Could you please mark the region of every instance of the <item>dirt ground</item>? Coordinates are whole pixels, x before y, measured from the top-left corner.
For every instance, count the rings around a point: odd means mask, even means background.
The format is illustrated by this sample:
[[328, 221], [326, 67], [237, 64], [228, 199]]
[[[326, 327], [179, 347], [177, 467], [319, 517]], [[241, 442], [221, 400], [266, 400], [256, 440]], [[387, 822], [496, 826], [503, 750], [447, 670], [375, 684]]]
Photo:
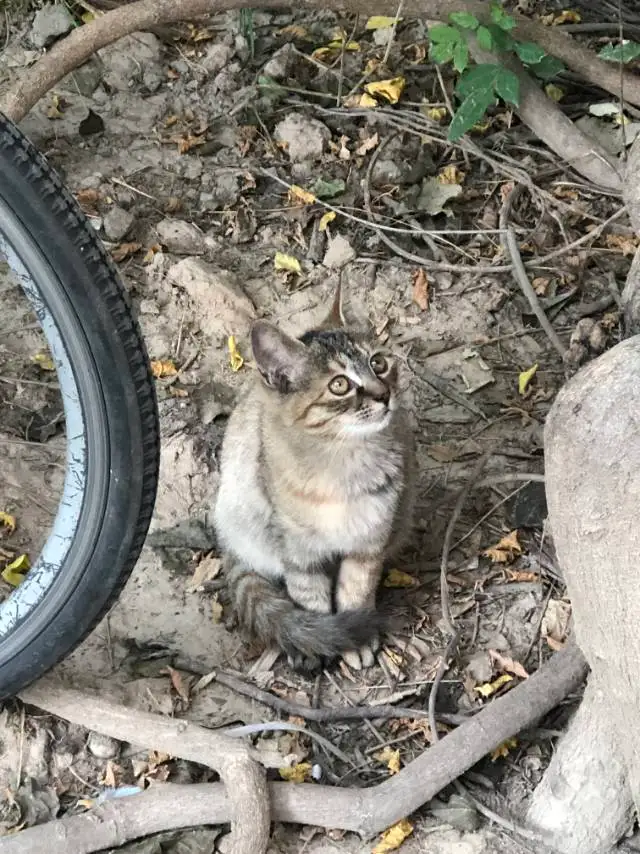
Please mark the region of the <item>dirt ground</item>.
[[[133, 35], [108, 48], [52, 90], [21, 125], [60, 172], [119, 264], [152, 359], [157, 362], [162, 438], [161, 484], [149, 542], [118, 603], [94, 633], [57, 669], [63, 678], [151, 711], [180, 714], [212, 727], [272, 720], [276, 713], [215, 683], [192, 694], [197, 677], [225, 668], [297, 703], [327, 705], [397, 701], [423, 709], [446, 641], [439, 592], [440, 554], [455, 500], [480, 455], [493, 452], [483, 476], [543, 472], [542, 431], [549, 405], [568, 374], [621, 336], [611, 282], [623, 283], [634, 242], [622, 219], [578, 247], [573, 245], [617, 210], [617, 200], [578, 181], [503, 110], [494, 110], [487, 126], [472, 134], [473, 150], [444, 142], [451, 83], [445, 71], [445, 96], [427, 59], [424, 24], [407, 19], [397, 28], [386, 62], [388, 73], [370, 72], [370, 79], [405, 77], [406, 87], [399, 105], [337, 110], [340, 95], [361, 90], [368, 60], [383, 60], [390, 33], [327, 13], [254, 13], [250, 22], [227, 13], [202, 24]], [[413, 542], [380, 594], [397, 621], [376, 668], [360, 674], [341, 668], [313, 682], [243, 644], [228, 615], [209, 520], [217, 485], [217, 462], [224, 426], [236, 393], [252, 368], [246, 333], [253, 317], [268, 317], [299, 333], [321, 316], [339, 280], [352, 312], [372, 322], [381, 340], [399, 354], [418, 445], [419, 488]], [[439, 689], [439, 715], [466, 715], [525, 676], [565, 640], [569, 608], [545, 523], [542, 485], [512, 478], [473, 490], [455, 527], [448, 574], [453, 615], [463, 629], [462, 649]], [[0, 790], [8, 793], [0, 812], [4, 829], [83, 809], [79, 800], [98, 797], [105, 787], [209, 779], [201, 768], [155, 756], [137, 745], [95, 747], [83, 730], [9, 704], [1, 714]], [[1, 509], [16, 515], [17, 531], [0, 542], [5, 562], [22, 552], [37, 553], [60, 490], [65, 444], [55, 389], [38, 354], [45, 349], [0, 273]], [[349, 766], [324, 753], [306, 735], [267, 734], [257, 741], [283, 755], [283, 764], [304, 760], [319, 764], [326, 782], [370, 786], [389, 775], [390, 750], [403, 765], [428, 747], [430, 735], [425, 721], [378, 721], [371, 725], [333, 724], [319, 731], [350, 757]], [[544, 768], [571, 703], [498, 755], [482, 762], [462, 781], [487, 807], [518, 819]], [[401, 851], [470, 854], [529, 851], [527, 844], [444, 793], [412, 818], [416, 829]], [[497, 228], [512, 186], [526, 172], [534, 182], [514, 202], [509, 219], [536, 290], [570, 356], [562, 363], [509, 272], [476, 271], [506, 264]], [[365, 852], [373, 847], [352, 835], [278, 826], [271, 852]], [[0, 66], [0, 93], [38, 56], [31, 12], [11, 18]], [[224, 851], [224, 834], [207, 828], [124, 846], [135, 853]], [[566, 86], [567, 111], [598, 97], [574, 84]], [[340, 27], [358, 49], [312, 52], [333, 42]], [[228, 336], [234, 336], [245, 364], [234, 372], [229, 359]], [[277, 252], [297, 259], [296, 272], [275, 269]], [[515, 530], [518, 537], [484, 554]]]

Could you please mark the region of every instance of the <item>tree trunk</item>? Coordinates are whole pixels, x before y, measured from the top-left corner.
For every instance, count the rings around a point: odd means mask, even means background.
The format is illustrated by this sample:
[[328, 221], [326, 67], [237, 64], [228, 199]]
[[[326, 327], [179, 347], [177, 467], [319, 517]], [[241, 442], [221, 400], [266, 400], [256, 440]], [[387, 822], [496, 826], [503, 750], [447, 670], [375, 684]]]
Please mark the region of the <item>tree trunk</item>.
[[547, 496], [552, 533], [573, 606], [576, 639], [592, 669], [588, 692], [530, 805], [529, 819], [562, 854], [602, 854], [610, 849], [630, 827], [640, 802], [640, 699], [640, 584], [637, 576], [640, 539], [640, 335], [623, 342], [583, 369], [559, 394], [548, 418], [545, 433]]

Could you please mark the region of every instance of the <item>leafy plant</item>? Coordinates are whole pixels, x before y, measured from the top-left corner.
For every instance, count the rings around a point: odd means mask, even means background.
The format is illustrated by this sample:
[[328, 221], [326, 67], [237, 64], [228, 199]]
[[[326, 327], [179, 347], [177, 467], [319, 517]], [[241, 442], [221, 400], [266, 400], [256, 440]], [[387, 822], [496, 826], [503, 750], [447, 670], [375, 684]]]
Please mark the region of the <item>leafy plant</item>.
[[603, 59], [609, 61], [626, 63], [640, 57], [640, 44], [630, 40], [625, 40], [620, 44], [614, 45], [610, 44], [605, 46], [599, 53], [598, 56]]
[[498, 63], [484, 63], [470, 67], [470, 56], [468, 42], [469, 34], [473, 34], [480, 48], [487, 51], [512, 52], [534, 75], [543, 80], [549, 80], [565, 68], [563, 64], [552, 56], [548, 56], [540, 46], [532, 42], [519, 42], [510, 35], [517, 22], [497, 3], [492, 3], [489, 10], [489, 21], [485, 26], [474, 14], [464, 11], [450, 13], [448, 24], [437, 25], [429, 29], [432, 60], [440, 64], [451, 62], [460, 76], [455, 92], [460, 102], [450, 125], [448, 139], [455, 141], [482, 119], [488, 108], [496, 103], [498, 98], [517, 107], [519, 102], [519, 80], [516, 74]]

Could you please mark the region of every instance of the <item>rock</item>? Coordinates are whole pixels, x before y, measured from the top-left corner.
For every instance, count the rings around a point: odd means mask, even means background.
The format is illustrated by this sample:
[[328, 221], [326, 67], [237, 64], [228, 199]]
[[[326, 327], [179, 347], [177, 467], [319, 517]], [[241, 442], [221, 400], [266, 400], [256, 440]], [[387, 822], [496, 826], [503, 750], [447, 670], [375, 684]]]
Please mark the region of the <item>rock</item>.
[[66, 34], [72, 29], [74, 21], [69, 11], [63, 3], [46, 4], [36, 12], [30, 32], [30, 39], [33, 45], [39, 48], [46, 47], [58, 38]]
[[479, 817], [474, 807], [463, 796], [456, 794], [452, 794], [447, 804], [437, 798], [432, 801], [429, 806], [432, 813], [439, 821], [444, 822], [463, 832], [472, 832], [478, 828], [479, 824]]
[[91, 730], [87, 743], [87, 748], [92, 755], [97, 759], [106, 760], [115, 758], [120, 753], [120, 743], [114, 739], [106, 735]]
[[103, 223], [104, 232], [108, 240], [114, 241], [119, 241], [124, 238], [131, 228], [134, 222], [134, 217], [131, 213], [116, 205], [109, 210], [104, 218]]
[[215, 43], [210, 45], [205, 55], [199, 64], [210, 74], [216, 74], [226, 66], [234, 55], [234, 49], [223, 43]]
[[274, 132], [274, 136], [277, 141], [285, 144], [291, 161], [296, 162], [319, 159], [322, 155], [326, 144], [331, 136], [329, 129], [322, 122], [297, 113], [292, 113], [276, 125]]
[[467, 674], [477, 683], [485, 683], [491, 681], [493, 673], [493, 667], [491, 659], [487, 652], [482, 651], [474, 654], [470, 659], [466, 669]]
[[323, 260], [323, 265], [330, 269], [338, 269], [343, 267], [355, 258], [357, 254], [347, 239], [339, 234], [330, 240], [330, 241]]
[[289, 76], [290, 72], [295, 61], [296, 53], [293, 43], [286, 43], [275, 52], [267, 63], [263, 66], [263, 74], [275, 80], [282, 80]]
[[509, 511], [514, 528], [529, 528], [542, 527], [548, 515], [547, 510], [545, 487], [544, 483], [536, 482], [530, 482], [520, 490], [510, 504]]
[[156, 229], [159, 240], [169, 251], [181, 254], [191, 255], [203, 252], [205, 248], [205, 236], [195, 224], [175, 219], [164, 219], [157, 224]]
[[74, 92], [78, 92], [86, 97], [91, 97], [101, 81], [103, 72], [102, 65], [94, 57], [88, 61], [65, 77], [59, 85], [61, 89], [65, 89]]
[[231, 272], [214, 266], [196, 257], [188, 257], [173, 265], [169, 270], [167, 275], [170, 282], [186, 291], [201, 317], [201, 325], [212, 337], [222, 339], [230, 335], [241, 336], [247, 334], [250, 326], [256, 316], [255, 307], [243, 291], [238, 280]]
[[162, 45], [158, 38], [151, 33], [138, 32], [127, 36], [106, 47], [99, 52], [104, 68], [104, 82], [112, 89], [119, 91], [127, 91], [136, 83], [142, 83], [150, 92], [155, 92], [166, 78], [161, 64], [162, 56]]

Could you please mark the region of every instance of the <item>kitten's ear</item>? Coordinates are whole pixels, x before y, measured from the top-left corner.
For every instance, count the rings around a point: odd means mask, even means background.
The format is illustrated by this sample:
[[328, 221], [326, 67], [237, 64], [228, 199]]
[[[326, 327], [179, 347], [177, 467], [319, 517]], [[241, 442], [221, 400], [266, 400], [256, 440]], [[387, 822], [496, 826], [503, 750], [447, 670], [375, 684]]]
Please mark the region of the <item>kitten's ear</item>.
[[340, 281], [337, 287], [334, 296], [332, 306], [329, 313], [323, 321], [317, 328], [327, 330], [344, 328], [347, 324], [345, 319], [343, 303], [342, 285]]
[[269, 387], [284, 393], [295, 390], [302, 385], [307, 373], [309, 355], [306, 347], [300, 342], [284, 333], [272, 324], [265, 321], [258, 321], [253, 326], [251, 332], [251, 341], [254, 358], [262, 378]]

